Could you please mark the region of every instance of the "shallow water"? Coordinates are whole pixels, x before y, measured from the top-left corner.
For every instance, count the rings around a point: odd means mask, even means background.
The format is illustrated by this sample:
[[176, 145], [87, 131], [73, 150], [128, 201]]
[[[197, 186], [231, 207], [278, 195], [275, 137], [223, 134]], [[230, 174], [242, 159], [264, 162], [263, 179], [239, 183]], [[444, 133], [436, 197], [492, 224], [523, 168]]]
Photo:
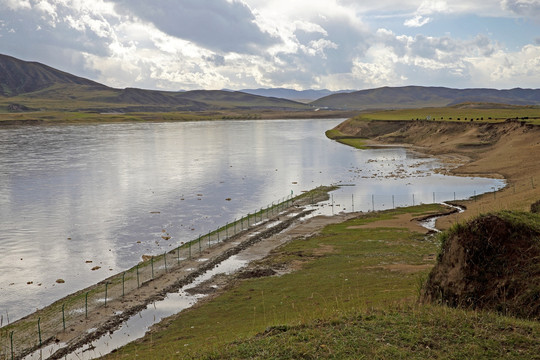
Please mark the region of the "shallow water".
[[[2, 257], [0, 264], [0, 311], [6, 324], [7, 315], [13, 321], [72, 292], [86, 287], [137, 264], [143, 254], [159, 254], [197, 236], [287, 196], [322, 185], [337, 183], [356, 185], [340, 188], [324, 208], [327, 213], [343, 211], [381, 209], [405, 204], [449, 200], [455, 195], [462, 198], [499, 188], [505, 184], [499, 180], [440, 176], [433, 173], [437, 161], [417, 157], [403, 149], [356, 150], [326, 139], [324, 133], [342, 120], [319, 120], [217, 121], [181, 123], [120, 124], [13, 127], [0, 129], [0, 249]], [[163, 229], [172, 236], [167, 242], [161, 238]], [[55, 283], [58, 278], [65, 280], [63, 284]], [[90, 270], [97, 265], [99, 270]]]

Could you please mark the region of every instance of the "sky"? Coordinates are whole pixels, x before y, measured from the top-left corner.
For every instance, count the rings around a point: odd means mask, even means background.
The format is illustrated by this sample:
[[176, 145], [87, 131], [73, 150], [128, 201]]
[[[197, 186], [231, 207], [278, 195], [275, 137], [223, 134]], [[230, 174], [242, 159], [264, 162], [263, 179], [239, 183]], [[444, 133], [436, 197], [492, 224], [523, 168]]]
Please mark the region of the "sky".
[[341, 90], [413, 85], [461, 88], [540, 88], [540, 0], [389, 0], [369, 1], [347, 0], [31, 0], [0, 0], [0, 53], [28, 61], [34, 61], [117, 88], [133, 87], [160, 90], [276, 88]]

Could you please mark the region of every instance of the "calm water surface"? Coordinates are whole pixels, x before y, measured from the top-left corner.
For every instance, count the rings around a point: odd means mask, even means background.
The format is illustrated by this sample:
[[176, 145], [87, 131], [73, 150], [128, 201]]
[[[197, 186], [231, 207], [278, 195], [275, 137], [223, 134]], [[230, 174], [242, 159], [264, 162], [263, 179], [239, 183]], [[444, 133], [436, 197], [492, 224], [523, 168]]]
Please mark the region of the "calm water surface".
[[[0, 315], [13, 321], [68, 294], [129, 268], [138, 262], [143, 254], [159, 254], [244, 215], [291, 194], [334, 183], [353, 184], [335, 193], [334, 207], [327, 206], [325, 211], [368, 210], [426, 202], [464, 198], [504, 186], [501, 180], [441, 176], [433, 173], [437, 161], [415, 157], [403, 149], [356, 150], [326, 139], [323, 133], [343, 120], [328, 120], [215, 121], [207, 122], [14, 127], [0, 129]], [[163, 229], [173, 237], [167, 241], [161, 238]], [[60, 278], [65, 280], [64, 284], [55, 283]]]

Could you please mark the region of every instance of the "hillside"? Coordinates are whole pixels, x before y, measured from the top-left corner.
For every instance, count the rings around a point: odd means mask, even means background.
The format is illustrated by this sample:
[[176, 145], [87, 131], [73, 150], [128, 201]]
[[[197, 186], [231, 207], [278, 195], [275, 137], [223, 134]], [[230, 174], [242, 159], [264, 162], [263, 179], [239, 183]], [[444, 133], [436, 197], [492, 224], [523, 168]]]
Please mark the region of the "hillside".
[[324, 97], [335, 94], [352, 92], [354, 90], [349, 90], [333, 91], [325, 89], [321, 90], [298, 90], [282, 88], [260, 88], [256, 89], [243, 89], [239, 91], [254, 95], [269, 97], [274, 97], [303, 102], [311, 102]]
[[509, 90], [483, 89], [454, 89], [442, 87], [430, 87], [408, 86], [406, 87], [385, 87], [348, 93], [334, 94], [314, 101], [310, 104], [320, 108], [365, 110], [374, 109], [395, 109], [429, 107], [442, 107], [471, 102], [484, 103], [493, 103], [517, 105], [540, 105], [540, 89], [522, 89], [518, 88]]
[[22, 61], [9, 56], [0, 55], [0, 109], [4, 108], [9, 111], [21, 111], [35, 109], [63, 111], [124, 112], [143, 111], [147, 112], [188, 111], [204, 111], [244, 109], [289, 111], [301, 111], [312, 110], [311, 106], [290, 100], [254, 95], [240, 92], [199, 90], [184, 92], [158, 91], [132, 88], [120, 89], [115, 89], [93, 81], [72, 75], [39, 63]]
[[27, 62], [8, 56], [0, 54], [0, 95], [7, 97], [15, 96], [21, 94], [38, 91], [47, 88], [56, 84], [62, 84], [77, 85], [93, 87], [97, 89], [103, 89], [107, 87], [91, 80], [75, 76], [36, 62]]

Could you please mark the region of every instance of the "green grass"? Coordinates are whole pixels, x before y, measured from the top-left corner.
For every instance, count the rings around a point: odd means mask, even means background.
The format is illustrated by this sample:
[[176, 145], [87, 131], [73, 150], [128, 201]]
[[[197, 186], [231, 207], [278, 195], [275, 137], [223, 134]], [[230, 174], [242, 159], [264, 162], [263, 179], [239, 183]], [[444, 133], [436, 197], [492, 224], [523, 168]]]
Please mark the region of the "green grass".
[[[367, 311], [373, 308], [386, 309], [397, 303], [414, 303], [418, 296], [421, 279], [425, 278], [434, 260], [425, 256], [438, 252], [438, 244], [403, 228], [381, 227], [360, 228], [361, 225], [388, 219], [404, 213], [423, 215], [441, 210], [440, 205], [425, 205], [364, 216], [341, 224], [326, 227], [319, 236], [294, 241], [279, 249], [271, 258], [261, 262], [260, 266], [276, 268], [287, 266], [299, 269], [281, 276], [237, 281], [230, 289], [211, 301], [202, 304], [161, 325], [163, 329], [147, 337], [139, 344], [131, 344], [115, 353], [109, 358], [160, 358], [200, 356], [222, 351], [224, 345], [233, 341], [246, 340], [272, 326], [301, 326], [323, 319], [336, 319], [356, 311]], [[415, 271], [396, 271], [394, 267], [418, 266]]]
[[354, 147], [359, 149], [363, 149], [367, 148], [366, 143], [364, 139], [356, 138], [351, 137], [334, 128], [335, 129], [327, 130], [325, 133], [328, 138], [333, 139], [343, 144]]
[[516, 359], [537, 359], [540, 349], [538, 341], [540, 326], [536, 323], [501, 317], [487, 313], [481, 313], [431, 306], [405, 306], [378, 310], [356, 311], [338, 318], [319, 320], [296, 326], [283, 325], [269, 328], [251, 339], [231, 343], [220, 349], [200, 356], [201, 359], [370, 359], [434, 359], [493, 359], [497, 358]]
[[359, 120], [425, 120], [428, 118], [434, 121], [470, 122], [472, 120], [476, 122], [494, 122], [503, 121], [507, 119], [522, 119], [530, 123], [540, 125], [540, 107], [526, 106], [510, 106], [501, 108], [475, 108], [453, 107], [427, 108], [380, 111], [361, 114], [355, 118]]
[[[493, 314], [417, 304], [419, 291], [433, 261], [431, 255], [437, 254], [439, 243], [400, 227], [376, 226], [378, 222], [406, 213], [419, 216], [441, 211], [439, 205], [434, 204], [369, 214], [343, 223], [326, 227], [320, 235], [306, 239], [296, 239], [273, 253], [272, 257], [260, 262], [259, 266], [293, 266], [296, 271], [280, 276], [237, 281], [219, 296], [160, 324], [158, 330], [137, 343], [132, 343], [105, 358], [112, 359], [168, 359], [173, 358], [220, 359], [314, 359], [320, 358], [349, 359], [439, 358], [448, 359], [536, 358], [540, 352], [540, 323]], [[416, 272], [395, 271], [393, 266], [419, 266]]]

